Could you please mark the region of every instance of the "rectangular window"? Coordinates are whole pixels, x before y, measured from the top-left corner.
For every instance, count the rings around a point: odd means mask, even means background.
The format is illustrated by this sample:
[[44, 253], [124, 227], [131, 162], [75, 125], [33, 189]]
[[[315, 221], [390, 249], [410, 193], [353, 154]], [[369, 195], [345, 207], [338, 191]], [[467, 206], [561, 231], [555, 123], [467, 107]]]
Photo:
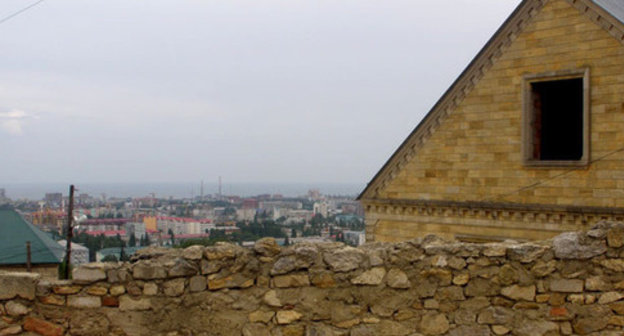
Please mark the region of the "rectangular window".
[[541, 166], [575, 166], [587, 164], [589, 155], [589, 111], [588, 69], [525, 76], [524, 97], [524, 161], [526, 165]]

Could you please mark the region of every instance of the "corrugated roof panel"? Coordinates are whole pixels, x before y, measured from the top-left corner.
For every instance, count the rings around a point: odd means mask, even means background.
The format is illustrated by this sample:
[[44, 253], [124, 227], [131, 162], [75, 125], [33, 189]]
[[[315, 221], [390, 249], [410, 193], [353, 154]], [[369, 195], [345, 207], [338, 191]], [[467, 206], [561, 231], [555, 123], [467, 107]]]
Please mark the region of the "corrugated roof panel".
[[5, 265], [26, 264], [26, 242], [31, 241], [31, 262], [34, 264], [55, 264], [60, 263], [64, 255], [63, 247], [58, 244], [45, 233], [24, 219], [16, 212], [12, 210], [0, 210], [0, 265]]
[[593, 0], [595, 3], [604, 9], [621, 22], [624, 23], [624, 0]]

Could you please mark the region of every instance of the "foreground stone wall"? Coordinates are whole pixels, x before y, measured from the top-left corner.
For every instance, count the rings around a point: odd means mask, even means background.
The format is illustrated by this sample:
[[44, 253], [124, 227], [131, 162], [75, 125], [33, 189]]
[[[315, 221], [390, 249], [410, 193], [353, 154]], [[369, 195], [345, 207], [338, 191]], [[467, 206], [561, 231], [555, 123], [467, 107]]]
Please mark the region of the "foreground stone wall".
[[226, 244], [206, 248], [197, 246], [181, 250], [142, 250], [131, 263], [89, 264], [73, 270], [74, 280], [50, 282], [26, 273], [0, 273], [0, 335], [259, 335], [353, 335], [560, 335], [623, 335], [624, 320], [624, 225], [602, 223], [589, 232], [565, 233], [549, 241], [526, 243], [513, 242], [480, 244], [446, 242], [434, 236], [400, 243], [376, 243], [354, 248], [335, 243], [297, 245], [285, 248], [278, 247], [272, 239], [259, 240], [252, 250]]

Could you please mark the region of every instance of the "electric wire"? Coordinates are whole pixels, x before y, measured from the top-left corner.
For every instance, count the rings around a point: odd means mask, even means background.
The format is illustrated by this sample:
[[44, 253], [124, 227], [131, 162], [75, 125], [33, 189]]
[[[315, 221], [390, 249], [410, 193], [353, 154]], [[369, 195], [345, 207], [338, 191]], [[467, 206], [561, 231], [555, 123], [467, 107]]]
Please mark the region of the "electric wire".
[[38, 1], [13, 13], [0, 19], [0, 24], [2, 24], [7, 21], [21, 14], [45, 1], [46, 0], [38, 0]]

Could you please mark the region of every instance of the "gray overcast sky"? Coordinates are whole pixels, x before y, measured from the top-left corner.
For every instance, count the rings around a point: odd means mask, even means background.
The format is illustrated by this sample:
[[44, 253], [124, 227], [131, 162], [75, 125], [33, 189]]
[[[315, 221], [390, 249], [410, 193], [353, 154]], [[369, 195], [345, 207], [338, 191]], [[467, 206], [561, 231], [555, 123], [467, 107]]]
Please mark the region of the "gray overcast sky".
[[[162, 182], [213, 181], [220, 175], [231, 182], [368, 182], [516, 6], [520, 0], [333, 0], [329, 1], [273, 0], [49, 0], [0, 25], [0, 183], [31, 182]], [[1, 0], [0, 16], [4, 17], [34, 2], [34, 0]]]

